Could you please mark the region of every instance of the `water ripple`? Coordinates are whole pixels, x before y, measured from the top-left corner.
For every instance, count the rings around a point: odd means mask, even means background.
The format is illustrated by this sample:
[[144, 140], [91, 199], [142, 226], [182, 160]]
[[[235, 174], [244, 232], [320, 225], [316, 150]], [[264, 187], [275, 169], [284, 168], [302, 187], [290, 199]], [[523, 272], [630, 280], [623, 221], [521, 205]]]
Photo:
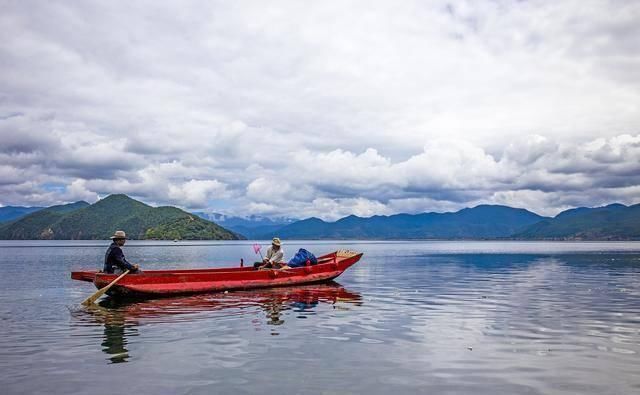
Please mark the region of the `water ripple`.
[[[561, 244], [545, 250], [545, 244], [526, 245], [522, 254], [473, 253], [483, 244], [446, 244], [439, 251], [430, 243], [362, 243], [347, 247], [365, 250], [365, 259], [338, 279], [340, 283], [129, 302], [106, 299], [90, 309], [76, 304], [92, 291], [87, 285], [68, 280], [70, 266], [100, 258], [102, 247], [63, 248], [5, 249], [0, 260], [10, 277], [0, 278], [0, 324], [3, 336], [0, 342], [0, 378], [10, 393], [39, 393], [45, 385], [54, 393], [79, 393], [89, 387], [144, 393], [263, 393], [268, 392], [317, 393], [498, 393], [565, 394], [636, 393], [640, 387], [640, 267], [637, 254], [623, 246], [624, 253], [568, 253]], [[159, 266], [163, 261], [186, 262], [183, 267], [193, 267], [200, 262], [240, 255], [246, 244], [215, 244], [178, 248], [158, 244], [147, 250], [141, 245], [129, 250], [131, 256]], [[104, 373], [107, 364], [111, 372], [130, 375], [137, 380], [121, 382]], [[493, 243], [491, 249], [513, 249]]]

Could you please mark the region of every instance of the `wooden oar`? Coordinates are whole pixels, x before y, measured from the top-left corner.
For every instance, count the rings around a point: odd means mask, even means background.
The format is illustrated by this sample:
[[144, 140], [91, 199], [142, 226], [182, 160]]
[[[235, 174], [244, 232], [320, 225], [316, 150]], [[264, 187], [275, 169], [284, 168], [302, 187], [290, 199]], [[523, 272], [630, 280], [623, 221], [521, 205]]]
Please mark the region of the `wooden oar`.
[[126, 271], [106, 286], [100, 289], [95, 293], [86, 299], [82, 302], [82, 305], [88, 306], [92, 305], [95, 301], [108, 291], [108, 290], [125, 276], [129, 273], [130, 270], [126, 270]]

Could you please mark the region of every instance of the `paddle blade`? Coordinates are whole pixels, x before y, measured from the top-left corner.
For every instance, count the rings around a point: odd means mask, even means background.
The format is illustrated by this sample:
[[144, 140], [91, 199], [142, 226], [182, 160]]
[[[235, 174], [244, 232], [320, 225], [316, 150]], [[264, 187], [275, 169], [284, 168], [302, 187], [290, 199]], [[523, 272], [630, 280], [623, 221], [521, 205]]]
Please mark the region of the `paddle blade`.
[[130, 272], [127, 269], [126, 271], [106, 286], [100, 289], [95, 293], [86, 299], [81, 303], [82, 305], [89, 306], [93, 304], [99, 298], [103, 295], [114, 285]]

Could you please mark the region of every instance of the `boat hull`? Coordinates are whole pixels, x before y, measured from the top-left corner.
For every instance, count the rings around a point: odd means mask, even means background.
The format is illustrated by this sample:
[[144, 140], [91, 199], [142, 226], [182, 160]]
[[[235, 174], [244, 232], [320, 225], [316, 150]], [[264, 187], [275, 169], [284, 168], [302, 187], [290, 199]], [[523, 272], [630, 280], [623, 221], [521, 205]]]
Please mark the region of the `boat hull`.
[[[348, 268], [360, 260], [362, 253], [356, 253], [348, 251], [338, 251], [319, 257], [319, 264], [289, 269], [256, 270], [252, 267], [244, 267], [204, 269], [144, 271], [140, 274], [131, 274], [124, 277], [106, 293], [112, 296], [121, 297], [140, 297], [144, 298], [217, 292], [231, 290], [237, 290], [310, 284], [331, 281], [340, 275]], [[107, 285], [115, 279], [118, 275], [89, 271], [72, 272], [72, 278], [76, 280], [93, 282], [98, 289]]]

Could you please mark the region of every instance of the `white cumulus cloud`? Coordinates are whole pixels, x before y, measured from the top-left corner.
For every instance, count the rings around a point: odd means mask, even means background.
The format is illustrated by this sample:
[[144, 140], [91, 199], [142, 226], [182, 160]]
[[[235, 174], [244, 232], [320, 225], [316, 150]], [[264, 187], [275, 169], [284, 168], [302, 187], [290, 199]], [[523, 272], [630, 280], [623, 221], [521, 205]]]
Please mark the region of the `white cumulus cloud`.
[[93, 200], [111, 193], [125, 193], [149, 203], [218, 210], [237, 215], [253, 214], [332, 218], [350, 214], [366, 215], [452, 210], [481, 203], [509, 204], [548, 214], [579, 205], [639, 202], [640, 170], [640, 3], [613, 1], [511, 2], [415, 1], [397, 3], [388, 1], [262, 2], [183, 1], [179, 2], [10, 2], [4, 5], [0, 23], [0, 51], [0, 205], [56, 204], [77, 199]]

